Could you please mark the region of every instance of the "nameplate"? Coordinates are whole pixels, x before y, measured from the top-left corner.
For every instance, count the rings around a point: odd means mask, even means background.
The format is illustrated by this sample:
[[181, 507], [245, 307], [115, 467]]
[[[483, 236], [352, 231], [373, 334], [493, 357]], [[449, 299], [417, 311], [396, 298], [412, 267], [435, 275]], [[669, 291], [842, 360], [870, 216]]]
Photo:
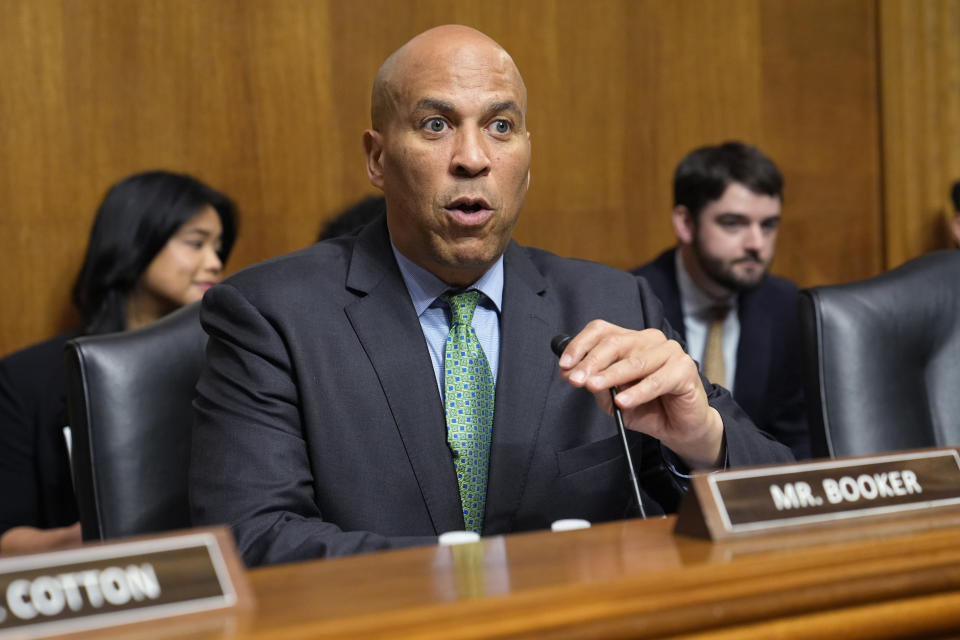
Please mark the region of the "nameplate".
[[719, 540], [783, 531], [817, 528], [862, 520], [917, 516], [920, 511], [955, 509], [960, 505], [960, 456], [955, 449], [939, 449], [822, 461], [694, 475], [692, 490], [683, 503], [677, 519], [676, 532]]
[[238, 560], [227, 530], [205, 530], [201, 532], [85, 546], [76, 549], [0, 559], [0, 637], [43, 637], [233, 607], [249, 598], [245, 583], [237, 585]]

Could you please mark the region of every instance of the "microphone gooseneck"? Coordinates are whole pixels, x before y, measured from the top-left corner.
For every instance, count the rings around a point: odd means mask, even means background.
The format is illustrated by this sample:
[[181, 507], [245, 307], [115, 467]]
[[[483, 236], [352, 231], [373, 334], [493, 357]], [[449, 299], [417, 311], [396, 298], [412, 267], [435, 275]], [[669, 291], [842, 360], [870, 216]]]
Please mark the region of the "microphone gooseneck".
[[[636, 500], [640, 517], [646, 519], [646, 515], [632, 458], [621, 411], [615, 402], [616, 390], [611, 386], [610, 392], [615, 421], [619, 430], [627, 464], [628, 472], [634, 496]], [[551, 341], [551, 348], [555, 354], [559, 358], [571, 340], [571, 336], [564, 334], [558, 334]]]

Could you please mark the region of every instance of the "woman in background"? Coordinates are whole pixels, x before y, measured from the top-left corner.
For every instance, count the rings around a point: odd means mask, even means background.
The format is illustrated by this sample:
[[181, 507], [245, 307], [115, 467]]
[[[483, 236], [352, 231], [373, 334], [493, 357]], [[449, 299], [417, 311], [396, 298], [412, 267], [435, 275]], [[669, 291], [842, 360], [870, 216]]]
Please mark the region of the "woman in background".
[[80, 543], [81, 537], [63, 430], [67, 423], [64, 344], [76, 336], [123, 331], [142, 327], [182, 306], [199, 300], [205, 291], [218, 282], [236, 236], [235, 207], [229, 198], [189, 176], [160, 170], [130, 176], [111, 187], [100, 206], [90, 236], [86, 255], [73, 290], [73, 301], [83, 317], [84, 326], [0, 359], [0, 501], [0, 552], [43, 550]]

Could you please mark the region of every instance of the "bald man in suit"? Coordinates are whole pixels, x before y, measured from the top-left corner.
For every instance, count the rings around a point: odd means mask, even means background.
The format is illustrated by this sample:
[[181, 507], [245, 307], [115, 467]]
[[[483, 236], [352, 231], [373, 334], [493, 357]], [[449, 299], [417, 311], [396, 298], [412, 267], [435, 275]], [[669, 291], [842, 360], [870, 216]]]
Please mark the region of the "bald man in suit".
[[[190, 496], [196, 524], [230, 522], [245, 562], [255, 565], [434, 543], [439, 532], [469, 528], [490, 535], [548, 527], [554, 519], [574, 517], [600, 521], [637, 515], [626, 477], [625, 458], [613, 420], [610, 389], [616, 388], [649, 514], [674, 509], [686, 486], [688, 470], [791, 460], [788, 449], [759, 433], [725, 390], [703, 379], [665, 321], [662, 308], [645, 283], [625, 272], [520, 246], [510, 238], [529, 185], [530, 140], [526, 125], [526, 88], [509, 54], [487, 36], [464, 26], [448, 25], [421, 33], [385, 60], [373, 85], [372, 127], [363, 134], [368, 176], [386, 197], [386, 215], [354, 236], [324, 242], [240, 272], [206, 294], [201, 320], [210, 336], [207, 367], [198, 384]], [[490, 443], [483, 451], [479, 515], [469, 517], [460, 464], [465, 455], [455, 442], [447, 347], [454, 333], [453, 297], [466, 294], [477, 304], [467, 331], [483, 350], [480, 358], [495, 382], [492, 423], [473, 432]], [[549, 344], [557, 333], [575, 334], [558, 361]]]

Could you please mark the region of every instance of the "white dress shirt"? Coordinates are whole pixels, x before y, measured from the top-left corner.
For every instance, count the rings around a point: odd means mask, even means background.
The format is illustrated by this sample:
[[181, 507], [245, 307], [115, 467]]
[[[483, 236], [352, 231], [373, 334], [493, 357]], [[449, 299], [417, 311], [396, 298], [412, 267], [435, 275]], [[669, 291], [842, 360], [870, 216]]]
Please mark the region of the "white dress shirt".
[[736, 371], [737, 350], [740, 334], [740, 327], [737, 309], [738, 300], [736, 295], [725, 301], [713, 298], [704, 292], [696, 285], [684, 266], [679, 249], [675, 254], [677, 279], [683, 314], [687, 351], [698, 363], [702, 363], [711, 319], [711, 309], [721, 303], [730, 307], [724, 321], [723, 338], [724, 363], [726, 380], [724, 386], [733, 394]]

